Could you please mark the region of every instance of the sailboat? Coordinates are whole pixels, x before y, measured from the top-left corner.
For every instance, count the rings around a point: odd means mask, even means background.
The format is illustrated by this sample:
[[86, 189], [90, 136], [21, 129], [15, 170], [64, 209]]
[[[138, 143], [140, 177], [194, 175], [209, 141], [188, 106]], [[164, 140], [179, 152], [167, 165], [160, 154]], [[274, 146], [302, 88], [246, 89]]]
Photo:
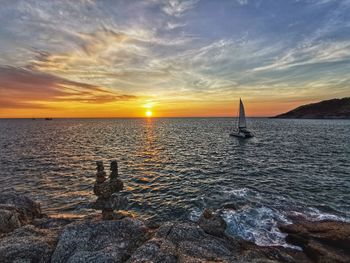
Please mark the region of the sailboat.
[[245, 114], [244, 106], [242, 101], [240, 97], [239, 110], [239, 117], [238, 126], [238, 130], [230, 133], [230, 136], [234, 136], [240, 138], [250, 138], [254, 136], [252, 132], [250, 132], [247, 128]]

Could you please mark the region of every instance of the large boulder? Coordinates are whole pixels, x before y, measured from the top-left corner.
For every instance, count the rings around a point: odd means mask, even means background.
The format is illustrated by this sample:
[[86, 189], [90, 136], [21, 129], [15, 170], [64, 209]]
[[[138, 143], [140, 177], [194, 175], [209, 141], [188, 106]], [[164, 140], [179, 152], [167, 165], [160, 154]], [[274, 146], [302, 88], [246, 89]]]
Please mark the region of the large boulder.
[[8, 193], [4, 193], [0, 194], [0, 233], [5, 233], [10, 232], [19, 227], [30, 223], [36, 218], [42, 217], [41, 209], [39, 204], [33, 201], [29, 198], [23, 195], [12, 192]]
[[125, 218], [123, 220], [115, 221], [85, 221], [73, 223], [65, 227], [59, 237], [58, 243], [52, 257], [52, 262], [55, 263], [68, 262], [73, 263], [82, 262], [122, 262], [128, 259], [132, 253], [132, 252], [149, 238], [147, 229], [141, 221], [135, 219]]
[[225, 235], [225, 232], [227, 225], [223, 218], [218, 214], [212, 212], [208, 209], [205, 209], [198, 221], [199, 226], [207, 233], [216, 236], [221, 237]]
[[311, 263], [311, 260], [302, 252], [294, 249], [277, 246], [270, 246], [266, 247], [260, 246], [248, 241], [240, 241], [241, 248], [241, 252], [240, 257], [238, 262], [243, 263], [270, 263], [274, 262], [275, 263], [279, 262], [288, 263]]
[[54, 250], [56, 244], [57, 238], [57, 233], [54, 231], [45, 230], [36, 228], [30, 224], [26, 226], [22, 227], [15, 230], [11, 233], [6, 235], [0, 239], [0, 262], [4, 263], [21, 262], [32, 262], [43, 263], [50, 262], [51, 256]]
[[159, 238], [154, 238], [143, 245], [137, 249], [130, 259], [130, 262], [150, 262], [159, 263], [163, 262], [172, 263], [178, 263], [178, 254], [176, 250], [177, 249], [176, 245], [169, 241], [165, 239]]
[[239, 251], [239, 244], [229, 239], [225, 239], [214, 236], [208, 234], [196, 224], [184, 223], [165, 223], [158, 229], [153, 238], [137, 249], [130, 259], [131, 262], [205, 262], [234, 260]]
[[307, 255], [316, 262], [350, 262], [350, 223], [333, 221], [319, 221], [321, 222], [308, 221], [303, 219], [299, 219], [293, 224], [280, 226], [280, 230], [288, 234], [286, 240], [288, 242], [294, 245], [300, 246]]
[[10, 209], [12, 208], [6, 209], [0, 208], [0, 233], [7, 233], [12, 231], [17, 228], [21, 226], [21, 222], [19, 219], [19, 213], [14, 209]]

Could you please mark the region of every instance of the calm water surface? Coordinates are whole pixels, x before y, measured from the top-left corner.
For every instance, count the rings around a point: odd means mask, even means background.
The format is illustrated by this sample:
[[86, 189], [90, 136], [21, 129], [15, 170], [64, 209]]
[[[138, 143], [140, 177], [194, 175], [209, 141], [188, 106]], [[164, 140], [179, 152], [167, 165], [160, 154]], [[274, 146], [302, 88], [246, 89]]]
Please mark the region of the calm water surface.
[[77, 214], [84, 215], [94, 213], [88, 205], [95, 200], [92, 191], [95, 175], [95, 160], [104, 160], [106, 167], [113, 158], [119, 161], [120, 175], [126, 187], [122, 194], [128, 196], [130, 202], [129, 209], [144, 217], [159, 220], [190, 219], [195, 221], [204, 207], [218, 209], [227, 203], [234, 203], [239, 210], [223, 210], [222, 213], [229, 225], [228, 232], [260, 244], [285, 244], [283, 236], [276, 228], [277, 222], [289, 222], [289, 215], [301, 214], [316, 220], [326, 218], [350, 220], [350, 120], [287, 120], [258, 118], [247, 120], [256, 137], [245, 141], [227, 136], [235, 121], [230, 118], [165, 118], [160, 119], [56, 119], [51, 121], [37, 120], [0, 120], [0, 181], [2, 190], [15, 190], [28, 194], [42, 203], [44, 211], [50, 214]]

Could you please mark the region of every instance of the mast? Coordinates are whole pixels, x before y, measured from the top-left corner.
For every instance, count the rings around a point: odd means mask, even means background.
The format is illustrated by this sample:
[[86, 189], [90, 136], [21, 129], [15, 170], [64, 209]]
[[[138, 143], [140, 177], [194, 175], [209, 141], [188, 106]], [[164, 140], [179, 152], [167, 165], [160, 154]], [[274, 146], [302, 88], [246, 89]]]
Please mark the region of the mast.
[[243, 103], [240, 97], [239, 113], [239, 123], [238, 127], [241, 129], [242, 128], [246, 128], [246, 123], [245, 112]]

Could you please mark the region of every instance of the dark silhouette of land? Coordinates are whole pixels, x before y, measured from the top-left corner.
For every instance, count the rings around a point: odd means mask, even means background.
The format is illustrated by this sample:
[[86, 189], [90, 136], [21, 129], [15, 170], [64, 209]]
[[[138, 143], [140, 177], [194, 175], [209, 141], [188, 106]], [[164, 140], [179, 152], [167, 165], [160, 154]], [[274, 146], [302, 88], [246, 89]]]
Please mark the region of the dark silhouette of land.
[[346, 97], [348, 98], [326, 100], [321, 102], [304, 105], [296, 108], [288, 112], [278, 115], [272, 118], [290, 118], [313, 119], [350, 119], [350, 97]]

